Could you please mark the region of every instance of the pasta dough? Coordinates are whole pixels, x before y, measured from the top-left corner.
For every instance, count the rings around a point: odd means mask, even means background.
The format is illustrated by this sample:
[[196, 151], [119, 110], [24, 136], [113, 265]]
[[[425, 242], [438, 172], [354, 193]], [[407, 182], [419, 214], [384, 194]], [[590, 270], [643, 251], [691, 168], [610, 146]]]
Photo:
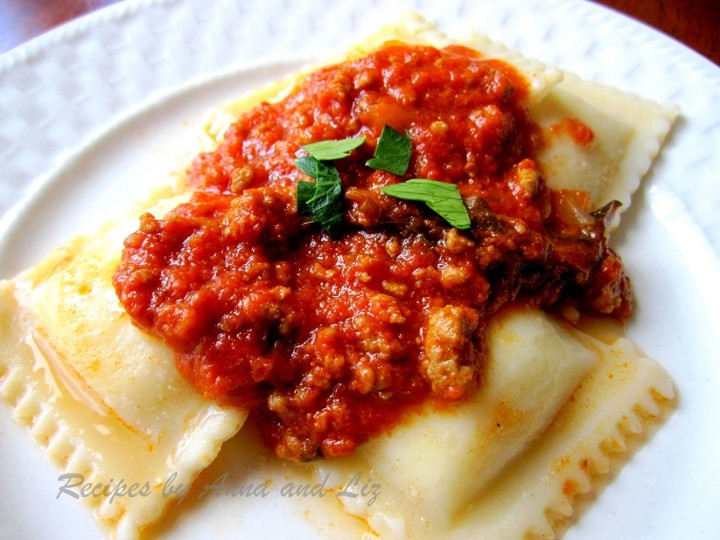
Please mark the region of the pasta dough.
[[[105, 485], [109, 494], [114, 488], [117, 496], [91, 496], [84, 498], [95, 507], [95, 516], [120, 539], [135, 538], [141, 529], [159, 518], [167, 504], [175, 498], [162, 489], [174, 474], [175, 485], [188, 484], [215, 458], [222, 442], [236, 433], [245, 421], [245, 411], [221, 407], [202, 399], [176, 371], [172, 350], [135, 328], [119, 305], [111, 283], [126, 229], [113, 223], [92, 237], [78, 238], [49, 255], [41, 264], [12, 280], [0, 283], [0, 393], [12, 404], [17, 421], [28, 426], [34, 438], [67, 473], [67, 492], [79, 493], [82, 484]], [[123, 494], [135, 483], [138, 487], [134, 498]]]
[[624, 337], [604, 343], [534, 310], [511, 310], [492, 321], [489, 365], [482, 390], [470, 401], [448, 411], [426, 410], [425, 414], [362, 447], [355, 456], [344, 460], [325, 462], [318, 466], [318, 474], [339, 480], [337, 489], [342, 489], [342, 479], [352, 476], [352, 471], [373, 470], [373, 481], [383, 486], [383, 494], [373, 506], [364, 500], [342, 499], [349, 512], [366, 520], [373, 531], [383, 538], [440, 538], [507, 539], [535, 536], [552, 539], [555, 521], [572, 516], [574, 496], [591, 490], [592, 473], [607, 473], [609, 466], [608, 452], [624, 451], [626, 435], [642, 433], [642, 418], [659, 415], [661, 405], [673, 398], [672, 382], [665, 371], [655, 362], [639, 354]]

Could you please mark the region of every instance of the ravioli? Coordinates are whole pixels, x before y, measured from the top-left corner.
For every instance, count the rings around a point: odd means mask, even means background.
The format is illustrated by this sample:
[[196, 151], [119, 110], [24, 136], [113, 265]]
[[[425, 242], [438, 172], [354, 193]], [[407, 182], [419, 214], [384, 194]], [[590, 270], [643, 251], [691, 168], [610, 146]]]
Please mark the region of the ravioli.
[[556, 526], [571, 517], [577, 496], [589, 493], [595, 476], [608, 472], [611, 456], [625, 451], [627, 438], [641, 434], [648, 418], [658, 417], [674, 396], [672, 381], [659, 364], [640, 354], [624, 337], [611, 338], [607, 344], [537, 310], [511, 310], [493, 319], [487, 376], [481, 390], [469, 402], [442, 412], [427, 408], [424, 414], [384, 436], [367, 443], [351, 458], [318, 464], [318, 477], [327, 476], [336, 482], [335, 489], [340, 490], [356, 470], [372, 471], [370, 482], [382, 486], [382, 494], [371, 506], [366, 499], [340, 498], [350, 513], [365, 520], [373, 534], [381, 538], [471, 538], [475, 539], [554, 538]]
[[[319, 478], [344, 479], [358, 470], [372, 471], [384, 493], [372, 507], [344, 498], [347, 512], [368, 522], [368, 534], [386, 538], [519, 538], [529, 534], [551, 538], [558, 522], [572, 515], [574, 495], [590, 491], [593, 473], [607, 472], [607, 449], [622, 450], [626, 433], [640, 433], [645, 416], [657, 416], [674, 394], [671, 380], [658, 364], [640, 354], [624, 337], [600, 338], [588, 326], [574, 325], [536, 309], [508, 309], [491, 321], [487, 370], [481, 389], [468, 401], [441, 411], [429, 407], [387, 434], [368, 441], [353, 457], [314, 464]], [[216, 457], [222, 443], [240, 430], [248, 414], [240, 408], [219, 406], [200, 397], [178, 372], [170, 348], [136, 328], [119, 304], [111, 282], [125, 236], [135, 225], [135, 219], [113, 224], [53, 252], [40, 265], [0, 284], [0, 391], [46, 453], [66, 471], [81, 474], [88, 483], [124, 478], [126, 483], [151, 481], [144, 497], [90, 498], [97, 518], [119, 538], [133, 538], [161, 516], [170, 499], [162, 491], [163, 483], [174, 473], [178, 483], [189, 483]], [[671, 127], [676, 111], [542, 65], [479, 36], [465, 43], [486, 55], [511, 63], [529, 80], [531, 118], [543, 129], [547, 142], [537, 161], [550, 188], [589, 192], [594, 209], [616, 199], [626, 208]], [[204, 150], [219, 145], [227, 127], [238, 115], [265, 99], [279, 100], [293, 88], [301, 74], [214, 110], [201, 137]], [[443, 46], [452, 42], [418, 17], [384, 29], [346, 53], [345, 57], [359, 57], [389, 40]], [[188, 187], [161, 193], [136, 210], [161, 215], [187, 197]], [[561, 128], [566, 121], [577, 121], [592, 130], [593, 140], [579, 140]]]
[[[630, 198], [657, 155], [678, 114], [677, 106], [669, 104], [660, 104], [594, 81], [584, 80], [573, 74], [545, 65], [478, 34], [474, 34], [463, 40], [452, 40], [417, 14], [409, 13], [401, 23], [387, 25], [349, 50], [341, 57], [333, 57], [283, 81], [278, 82], [256, 93], [222, 105], [209, 113], [202, 140], [205, 149], [219, 145], [226, 130], [239, 115], [261, 100], [277, 101], [286, 96], [303, 74], [333, 62], [361, 56], [387, 42], [395, 40], [407, 43], [442, 47], [455, 44], [465, 45], [489, 58], [495, 58], [511, 63], [529, 82], [530, 116], [543, 130], [547, 139], [545, 148], [536, 156], [546, 182], [551, 189], [580, 190], [589, 192], [591, 208], [599, 208], [611, 200], [621, 202], [620, 213], [630, 206]], [[589, 145], [579, 142], [563, 129], [553, 130], [567, 120], [577, 120], [592, 128], [594, 139]]]
[[247, 415], [243, 410], [220, 407], [201, 398], [176, 371], [172, 351], [134, 327], [118, 303], [110, 280], [118, 259], [127, 224], [111, 223], [93, 236], [78, 238], [51, 253], [41, 264], [9, 281], [0, 281], [0, 392], [12, 406], [17, 421], [28, 426], [35, 441], [44, 447], [49, 458], [65, 470], [59, 486], [67, 496], [79, 495], [86, 484], [103, 486], [84, 499], [95, 508], [95, 516], [117, 539], [135, 538], [144, 527], [157, 520], [175, 496], [162, 489], [173, 477], [175, 485], [188, 484], [217, 456], [221, 443], [239, 431]]
[[[350, 458], [318, 464], [317, 476], [335, 479], [338, 493], [344, 489], [343, 481], [359, 470], [372, 471], [371, 482], [383, 487], [383, 497], [370, 506], [364, 498], [341, 498], [349, 513], [368, 522], [368, 537], [395, 538], [475, 538], [479, 539], [554, 538], [558, 527], [572, 517], [577, 496], [590, 492], [595, 475], [608, 473], [611, 455], [626, 452], [626, 439], [643, 433], [643, 423], [660, 416], [675, 394], [671, 379], [659, 364], [638, 352], [619, 330], [610, 337], [589, 323], [582, 332], [540, 311], [512, 310], [492, 320], [487, 377], [474, 399], [448, 411], [430, 409], [389, 434], [371, 441]], [[536, 77], [530, 101], [531, 118], [543, 128], [548, 141], [537, 157], [547, 184], [554, 189], [588, 191], [594, 209], [616, 199], [626, 209], [643, 175], [647, 172], [674, 120], [678, 110], [566, 73]], [[479, 35], [465, 44], [493, 56], [512, 58], [511, 52]], [[593, 131], [593, 141], [581, 141], [559, 127], [567, 120], [578, 120]], [[415, 38], [445, 44], [444, 36], [421, 31]], [[528, 72], [538, 73], [526, 59], [519, 64]]]
[[[641, 354], [619, 332], [603, 342], [591, 323], [581, 331], [540, 311], [510, 311], [492, 323], [488, 377], [474, 399], [448, 411], [427, 410], [386, 436], [369, 441], [353, 457], [320, 462], [315, 468], [318, 480], [330, 475], [339, 494], [357, 471], [371, 471], [366, 485], [382, 486], [383, 496], [370, 506], [367, 498], [339, 497], [349, 512], [368, 523], [368, 535], [384, 538], [490, 538], [553, 537], [557, 526], [572, 516], [576, 496], [589, 492], [595, 475], [608, 473], [610, 454], [625, 451], [626, 438], [643, 433], [643, 423], [659, 416], [675, 395], [671, 379], [659, 364]], [[547, 184], [554, 189], [588, 191], [593, 209], [616, 199], [626, 211], [643, 175], [647, 172], [678, 112], [673, 106], [666, 106], [535, 63], [479, 35], [463, 43], [487, 56], [512, 62], [532, 83], [529, 97], [531, 116], [547, 135], [547, 144], [537, 157]], [[408, 23], [383, 30], [350, 53], [360, 55], [390, 39], [443, 47], [452, 41], [419, 19]], [[248, 104], [241, 99], [215, 111], [206, 133], [211, 141], [219, 142], [226, 127]], [[578, 140], [560, 127], [567, 121], [578, 121], [592, 130], [592, 141]]]

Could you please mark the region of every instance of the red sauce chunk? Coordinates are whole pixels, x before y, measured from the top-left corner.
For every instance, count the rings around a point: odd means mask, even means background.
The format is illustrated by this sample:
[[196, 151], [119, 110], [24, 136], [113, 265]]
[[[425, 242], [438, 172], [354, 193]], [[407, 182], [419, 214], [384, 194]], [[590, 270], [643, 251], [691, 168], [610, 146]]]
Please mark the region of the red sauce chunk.
[[569, 117], [571, 118], [566, 118], [560, 122], [550, 126], [550, 132], [554, 134], [567, 134], [577, 145], [584, 146], [590, 145], [594, 141], [595, 135], [591, 128], [579, 120], [580, 119]]
[[[606, 244], [605, 209], [591, 214], [582, 193], [553, 193], [546, 187], [533, 158], [543, 139], [526, 112], [527, 82], [510, 66], [460, 47], [444, 49], [391, 43], [365, 57], [328, 67], [307, 76], [290, 95], [278, 103], [263, 103], [242, 115], [227, 132], [218, 150], [199, 155], [188, 170], [193, 196], [160, 219], [144, 213], [138, 230], [127, 238], [114, 283], [118, 296], [135, 323], [175, 349], [178, 369], [206, 398], [249, 409], [267, 444], [281, 457], [296, 460], [347, 455], [368, 438], [387, 431], [423, 403], [446, 404], [466, 399], [482, 381], [487, 319], [505, 303], [518, 302], [556, 310], [568, 307], [625, 318], [631, 311], [631, 288], [618, 257]], [[343, 226], [338, 239], [333, 239], [296, 210], [296, 183], [310, 179], [293, 164], [309, 142], [365, 136], [365, 143], [335, 164], [343, 183]], [[422, 203], [403, 201], [383, 194], [380, 187], [411, 178], [424, 178], [457, 184], [472, 222], [470, 230], [456, 230]], [[413, 148], [409, 169], [404, 177], [366, 167], [385, 124], [409, 135]]]

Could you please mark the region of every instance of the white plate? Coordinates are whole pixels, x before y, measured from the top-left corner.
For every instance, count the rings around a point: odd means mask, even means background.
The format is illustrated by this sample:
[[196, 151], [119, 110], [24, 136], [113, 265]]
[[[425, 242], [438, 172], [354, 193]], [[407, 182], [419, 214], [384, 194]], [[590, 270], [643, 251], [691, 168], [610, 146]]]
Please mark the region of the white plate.
[[[547, 62], [663, 102], [677, 102], [683, 113], [661, 157], [626, 215], [616, 244], [634, 281], [639, 306], [629, 328], [632, 339], [670, 371], [678, 387], [678, 406], [664, 427], [624, 465], [564, 537], [569, 540], [593, 538], [720, 539], [720, 486], [720, 405], [714, 391], [720, 386], [718, 339], [720, 335], [720, 225], [716, 216], [720, 199], [720, 69], [687, 48], [650, 29], [598, 6], [576, 0], [453, 1], [449, 2], [387, 0], [291, 2], [280, 0], [139, 0], [130, 0], [65, 26], [0, 57], [0, 213], [6, 213], [0, 227], [0, 277], [10, 277], [74, 234], [93, 226], [126, 201], [136, 200], [148, 175], [161, 174], [185, 154], [189, 147], [166, 144], [166, 136], [191, 143], [204, 109], [295, 68], [297, 58], [313, 58], [340, 48], [388, 19], [402, 7], [414, 7], [449, 32], [463, 34], [473, 28]], [[75, 499], [57, 496], [59, 471], [48, 463], [27, 432], [15, 425], [6, 406], [0, 406], [0, 538], [96, 538], [100, 535], [87, 509]], [[253, 501], [222, 497], [197, 502], [164, 533], [169, 538], [195, 538], [202, 530], [219, 539], [242, 534], [258, 538], [335, 536], [324, 515], [306, 519], [291, 502], [277, 496]], [[232, 447], [221, 453], [222, 464], [232, 462]]]

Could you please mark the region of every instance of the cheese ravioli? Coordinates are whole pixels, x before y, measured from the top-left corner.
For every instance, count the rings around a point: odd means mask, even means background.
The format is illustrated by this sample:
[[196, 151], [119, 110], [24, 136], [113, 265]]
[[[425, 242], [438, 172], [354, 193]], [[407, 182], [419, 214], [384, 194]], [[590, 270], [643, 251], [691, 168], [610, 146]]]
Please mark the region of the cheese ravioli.
[[[118, 539], [136, 538], [142, 529], [157, 520], [175, 496], [162, 491], [167, 482], [188, 485], [216, 457], [222, 442], [234, 435], [242, 426], [247, 415], [243, 410], [221, 407], [200, 397], [175, 369], [173, 351], [133, 326], [114, 293], [111, 278], [117, 264], [127, 224], [111, 223], [92, 236], [78, 238], [51, 253], [41, 264], [0, 285], [0, 393], [12, 405], [15, 419], [28, 426], [34, 439], [44, 448], [51, 460], [64, 468], [67, 492], [79, 493], [82, 485], [110, 484], [103, 494], [85, 497], [100, 522]], [[137, 485], [135, 497], [123, 496], [133, 484]]]
[[438, 411], [428, 407], [423, 413], [387, 435], [366, 443], [353, 457], [318, 464], [317, 475], [335, 480], [338, 491], [354, 471], [373, 471], [370, 481], [382, 487], [382, 495], [370, 506], [366, 498], [340, 497], [348, 512], [365, 520], [369, 526], [368, 537], [413, 539], [422, 538], [445, 538], [498, 540], [531, 537], [554, 538], [556, 525], [572, 516], [576, 496], [590, 492], [594, 475], [608, 473], [611, 455], [625, 450], [627, 436], [642, 434], [645, 419], [658, 416], [674, 397], [672, 380], [659, 364], [641, 354], [622, 336], [604, 342], [534, 309], [511, 309], [496, 317], [491, 324], [489, 349], [491, 353], [483, 386], [469, 402]]

